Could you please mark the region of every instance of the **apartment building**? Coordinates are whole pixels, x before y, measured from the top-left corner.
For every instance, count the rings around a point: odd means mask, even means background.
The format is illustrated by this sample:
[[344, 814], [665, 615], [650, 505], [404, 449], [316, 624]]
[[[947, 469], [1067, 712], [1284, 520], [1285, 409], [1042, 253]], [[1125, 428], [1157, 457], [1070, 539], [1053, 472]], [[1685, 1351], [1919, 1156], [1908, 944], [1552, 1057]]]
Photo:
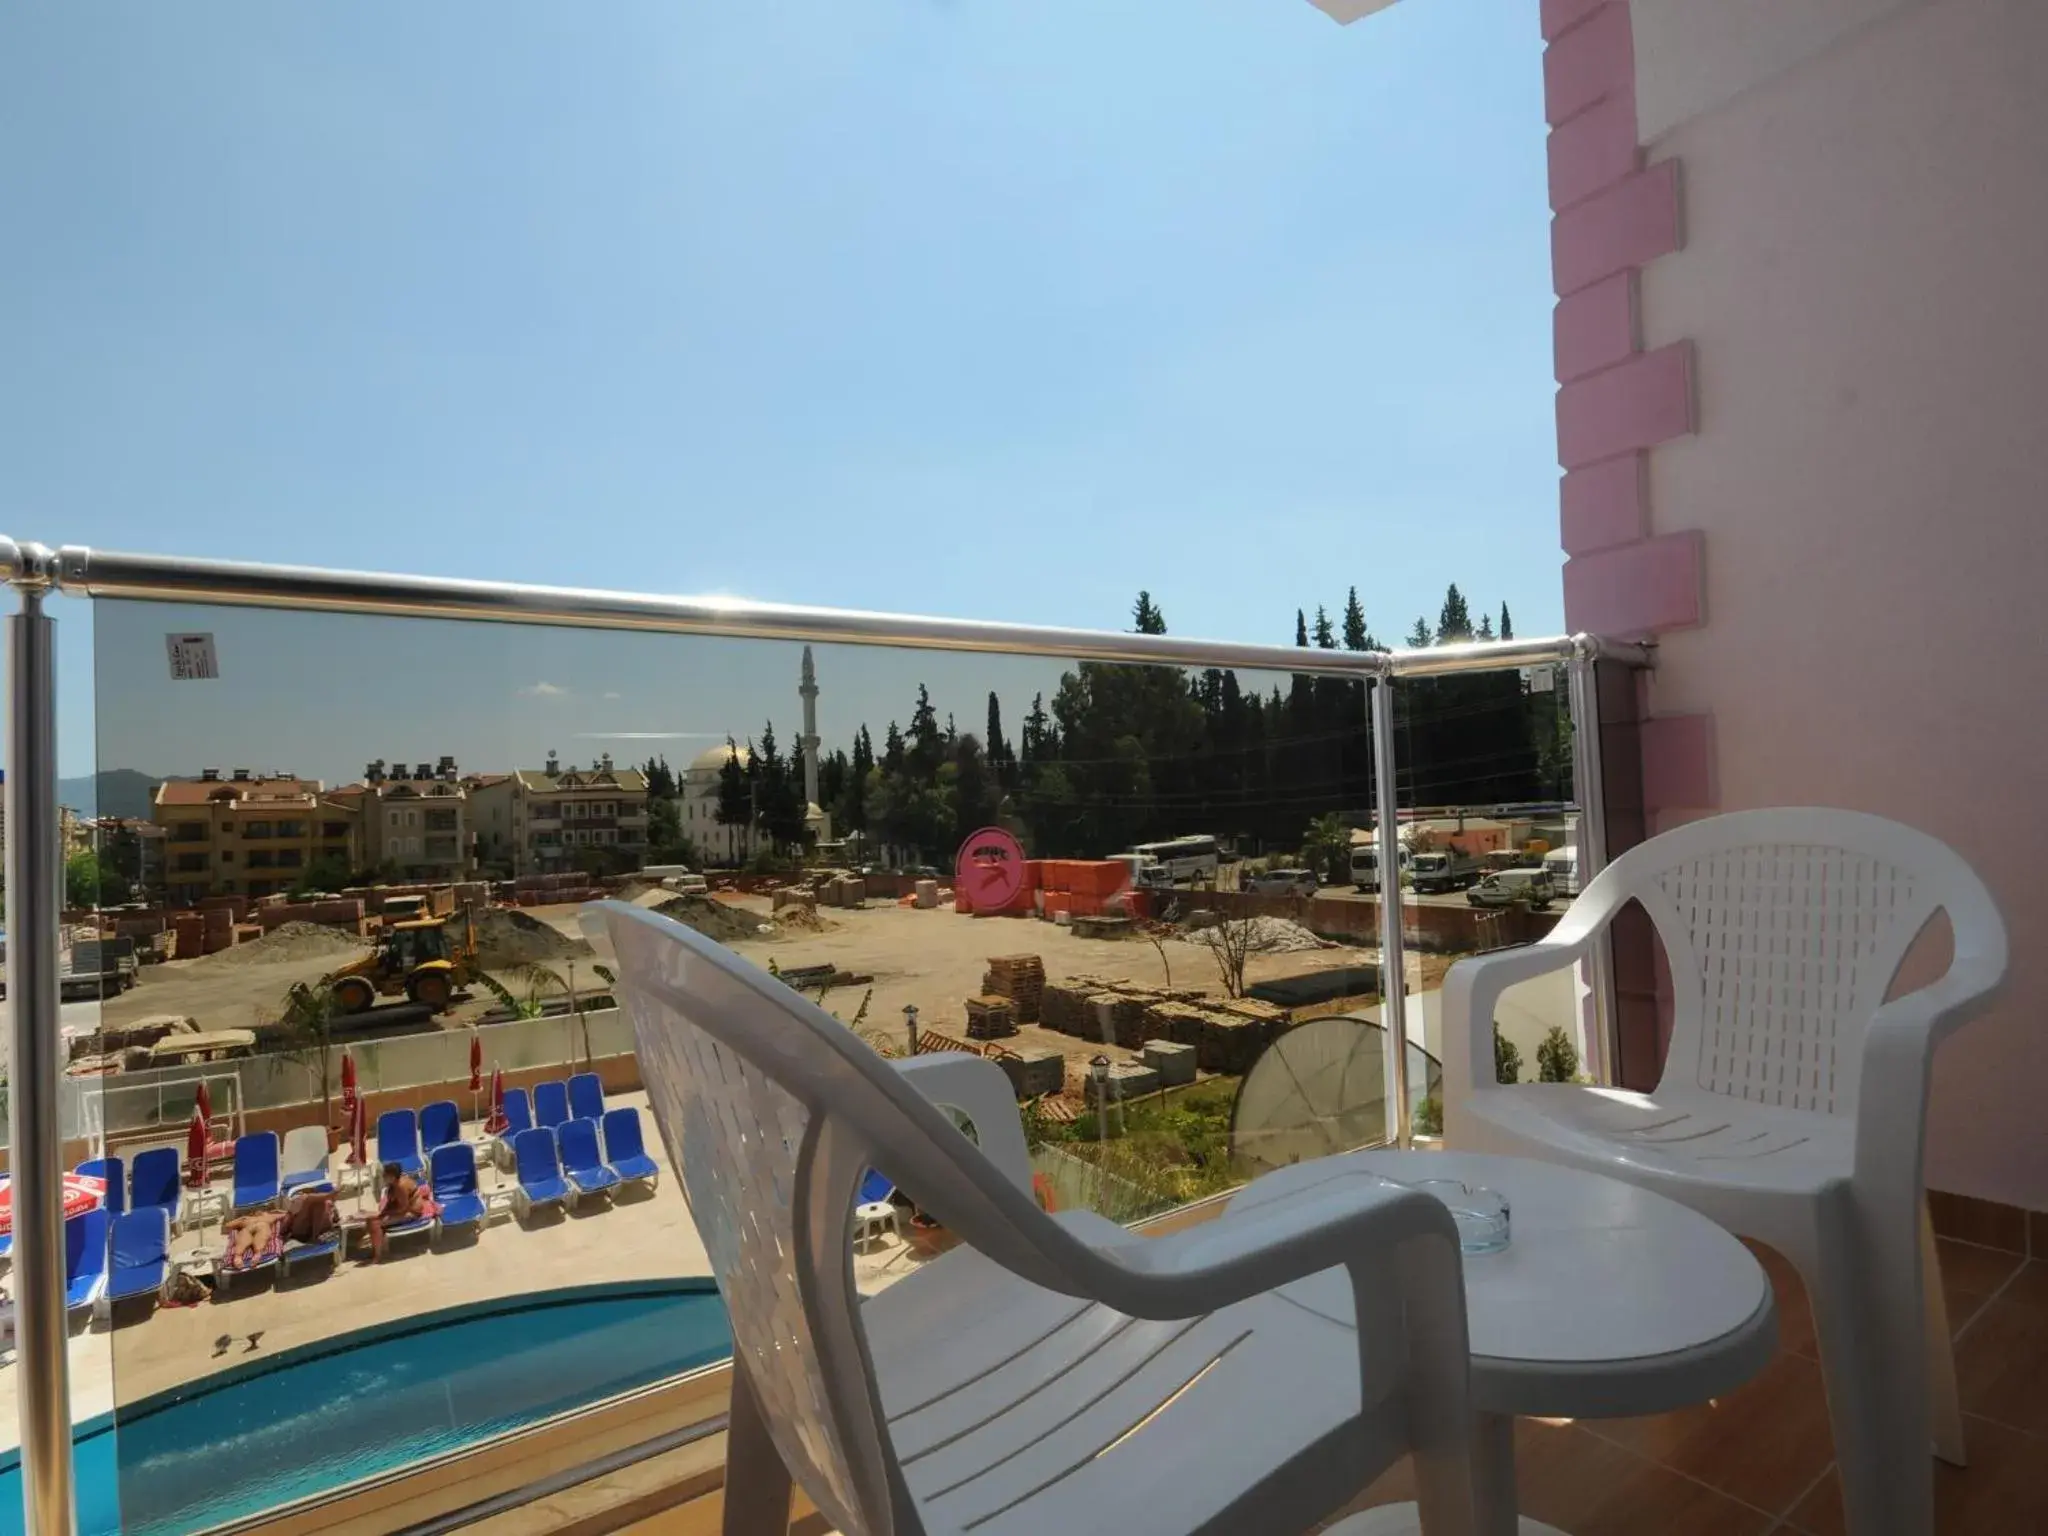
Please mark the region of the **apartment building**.
[[197, 780], [167, 781], [153, 793], [151, 820], [164, 829], [164, 882], [172, 900], [185, 901], [216, 894], [259, 896], [290, 889], [310, 866], [331, 858], [354, 869], [360, 861], [357, 810], [325, 794], [321, 782], [282, 773], [263, 774], [246, 768], [207, 768]]
[[374, 760], [367, 764], [363, 781], [334, 791], [330, 798], [353, 809], [359, 818], [361, 865], [408, 881], [467, 880], [478, 867], [470, 793], [452, 756], [443, 755], [435, 763]]
[[647, 844], [647, 780], [642, 770], [616, 767], [607, 753], [586, 768], [565, 767], [552, 752], [541, 770], [516, 770], [510, 774], [473, 776], [465, 781], [477, 838], [477, 856], [485, 873], [519, 876], [579, 868], [637, 869], [644, 861]]

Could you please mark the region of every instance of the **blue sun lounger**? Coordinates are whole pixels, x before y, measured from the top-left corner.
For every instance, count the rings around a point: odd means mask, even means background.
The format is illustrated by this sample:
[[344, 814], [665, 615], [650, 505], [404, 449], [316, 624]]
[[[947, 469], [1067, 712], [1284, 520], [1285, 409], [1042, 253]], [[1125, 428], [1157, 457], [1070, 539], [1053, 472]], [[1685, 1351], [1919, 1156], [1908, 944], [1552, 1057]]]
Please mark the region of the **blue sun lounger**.
[[280, 1158], [279, 1140], [274, 1132], [262, 1132], [241, 1136], [235, 1143], [231, 1213], [275, 1204], [280, 1194], [279, 1162]]
[[420, 1144], [419, 1121], [410, 1109], [385, 1111], [378, 1119], [376, 1156], [379, 1164], [396, 1163], [404, 1174], [417, 1178], [425, 1172], [425, 1161], [419, 1150]]
[[169, 1254], [170, 1231], [168, 1215], [161, 1207], [153, 1207], [116, 1216], [112, 1224], [111, 1267], [105, 1294], [105, 1306], [136, 1298], [157, 1296], [170, 1270]]
[[524, 1216], [541, 1207], [561, 1204], [572, 1197], [572, 1190], [561, 1174], [555, 1135], [548, 1129], [536, 1127], [520, 1132], [513, 1141], [517, 1185], [514, 1202], [519, 1214]]
[[93, 1306], [100, 1301], [107, 1284], [109, 1218], [104, 1208], [96, 1208], [65, 1221], [67, 1310], [76, 1312]]
[[560, 1081], [548, 1081], [536, 1085], [533, 1091], [533, 1103], [534, 1119], [537, 1126], [551, 1130], [557, 1129], [571, 1118], [566, 1084]]
[[462, 1141], [460, 1111], [455, 1103], [444, 1100], [428, 1104], [420, 1112], [419, 1124], [420, 1150], [429, 1159], [438, 1147]]
[[481, 1228], [486, 1218], [486, 1205], [481, 1195], [473, 1147], [460, 1141], [436, 1147], [431, 1154], [432, 1192], [441, 1209], [440, 1224], [442, 1230], [470, 1227]]
[[606, 1112], [601, 1121], [607, 1162], [623, 1182], [643, 1182], [651, 1188], [658, 1187], [659, 1166], [645, 1151], [639, 1111], [632, 1107], [621, 1107]]
[[78, 1164], [75, 1171], [79, 1176], [100, 1178], [105, 1186], [104, 1206], [115, 1219], [127, 1212], [127, 1190], [124, 1161], [118, 1155], [87, 1160]]
[[165, 1210], [174, 1229], [178, 1226], [181, 1213], [180, 1152], [171, 1147], [153, 1147], [135, 1156], [130, 1171], [129, 1212], [140, 1211], [154, 1206]]
[[571, 1117], [599, 1121], [605, 1113], [604, 1094], [601, 1080], [595, 1072], [573, 1074], [567, 1081], [567, 1099]]
[[606, 1192], [618, 1184], [620, 1178], [603, 1160], [599, 1149], [597, 1121], [577, 1117], [566, 1122], [557, 1133], [563, 1171], [580, 1196]]

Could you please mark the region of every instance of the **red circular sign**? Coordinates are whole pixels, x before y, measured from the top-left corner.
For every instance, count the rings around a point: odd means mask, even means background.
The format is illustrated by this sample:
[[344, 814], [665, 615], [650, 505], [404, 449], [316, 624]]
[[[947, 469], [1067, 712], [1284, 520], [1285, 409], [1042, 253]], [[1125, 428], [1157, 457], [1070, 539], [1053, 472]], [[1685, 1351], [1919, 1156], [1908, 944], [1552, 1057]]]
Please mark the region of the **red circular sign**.
[[965, 898], [971, 910], [998, 911], [1011, 907], [1024, 888], [1026, 873], [1025, 852], [1016, 837], [1001, 827], [990, 826], [977, 831], [963, 842], [956, 857], [956, 892]]

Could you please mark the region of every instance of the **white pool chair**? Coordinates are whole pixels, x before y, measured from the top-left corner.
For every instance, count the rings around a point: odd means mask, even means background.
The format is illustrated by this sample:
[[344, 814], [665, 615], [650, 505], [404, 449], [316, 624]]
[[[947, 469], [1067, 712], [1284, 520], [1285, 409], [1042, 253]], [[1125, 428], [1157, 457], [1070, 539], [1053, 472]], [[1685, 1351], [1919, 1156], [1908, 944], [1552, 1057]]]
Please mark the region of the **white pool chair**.
[[[606, 901], [590, 913], [614, 946], [653, 1113], [681, 1178], [730, 1316], [736, 1349], [723, 1528], [729, 1533], [785, 1530], [792, 1476], [843, 1536], [1117, 1530], [1150, 1533], [1300, 1533], [1331, 1515], [1412, 1450], [1428, 1532], [1472, 1531], [1468, 1367], [1461, 1263], [1449, 1214], [1427, 1195], [1373, 1181], [1343, 1181], [1314, 1195], [1145, 1240], [1085, 1211], [1050, 1217], [1031, 1198], [1029, 1160], [1010, 1083], [992, 1062], [955, 1052], [890, 1063], [812, 1002], [692, 930], [644, 909]], [[850, 1235], [856, 1192], [869, 1168], [879, 1168], [964, 1242], [863, 1303], [855, 1290]], [[1342, 1329], [1272, 1294], [1274, 1287], [1338, 1266], [1348, 1267], [1364, 1328]], [[974, 1128], [972, 1141], [938, 1105], [958, 1110]]]
[[[1547, 938], [1530, 947], [1460, 962], [1446, 976], [1443, 1003], [1445, 1133], [1450, 1147], [1542, 1157], [1628, 1180], [1675, 1199], [1785, 1255], [1804, 1278], [1818, 1332], [1849, 1530], [1924, 1533], [1932, 1528], [1932, 1442], [1949, 1461], [1963, 1458], [1953, 1358], [1923, 1196], [1924, 1125], [1931, 1058], [1940, 1039], [1988, 1005], [2006, 970], [2006, 929], [1975, 872], [1942, 843], [1884, 818], [1828, 809], [1784, 809], [1725, 815], [1687, 825], [1631, 849], [1593, 880]], [[1497, 1085], [1493, 1069], [1493, 1017], [1505, 988], [1576, 962], [1629, 901], [1644, 907], [1665, 949], [1674, 989], [1673, 1031], [1661, 1080], [1651, 1093], [1566, 1085]], [[1938, 911], [1948, 916], [1954, 958], [1939, 981], [1887, 1001], [1903, 956]]]

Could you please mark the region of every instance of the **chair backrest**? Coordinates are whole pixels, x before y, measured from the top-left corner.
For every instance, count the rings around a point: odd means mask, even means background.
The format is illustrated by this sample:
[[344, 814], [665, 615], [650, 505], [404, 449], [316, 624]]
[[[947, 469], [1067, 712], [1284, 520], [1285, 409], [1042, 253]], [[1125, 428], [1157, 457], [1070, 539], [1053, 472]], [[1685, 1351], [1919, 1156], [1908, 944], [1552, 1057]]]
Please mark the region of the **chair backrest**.
[[608, 1161], [645, 1155], [643, 1135], [638, 1110], [629, 1105], [607, 1111], [601, 1121], [604, 1148]]
[[258, 1132], [237, 1138], [234, 1154], [234, 1178], [237, 1186], [248, 1187], [277, 1182], [279, 1177], [279, 1141], [274, 1132]]
[[777, 1451], [833, 1527], [852, 1536], [917, 1528], [890, 1442], [858, 1312], [849, 1248], [855, 1194], [870, 1167], [885, 1167], [914, 1188], [921, 1206], [1003, 1265], [1039, 1284], [1069, 1288], [1075, 1271], [1100, 1270], [1102, 1261], [1039, 1209], [1028, 1191], [1003, 1175], [959, 1128], [851, 1031], [800, 994], [684, 925], [621, 902], [586, 907], [586, 927], [601, 923], [620, 959], [619, 998], [634, 1023], [638, 1058], [658, 1127], [679, 1175], [729, 1314], [737, 1357], [755, 1391]]
[[1669, 962], [1675, 997], [1673, 1030], [1660, 1092], [1703, 1092], [1786, 1108], [1848, 1116], [1855, 1114], [1864, 1038], [1871, 1016], [1885, 1000], [1908, 949], [1937, 912], [1947, 912], [1956, 956], [1989, 961], [1994, 975], [2004, 971], [2007, 938], [1998, 910], [1979, 878], [1955, 852], [1922, 832], [1876, 816], [1833, 809], [1791, 808], [1727, 814], [1684, 825], [1628, 850], [1590, 884], [1581, 902], [1615, 886], [1641, 903], [1655, 926]]
[[599, 1120], [605, 1112], [604, 1095], [601, 1079], [592, 1071], [572, 1075], [567, 1082], [567, 1095], [571, 1117]]
[[330, 1151], [328, 1131], [322, 1126], [300, 1126], [289, 1130], [284, 1137], [281, 1162], [282, 1171], [286, 1174], [295, 1174], [326, 1171]]
[[531, 1183], [560, 1176], [560, 1168], [555, 1133], [544, 1127], [534, 1127], [520, 1132], [512, 1139], [516, 1173], [520, 1183]]
[[435, 1198], [444, 1202], [455, 1196], [477, 1193], [479, 1185], [473, 1148], [467, 1143], [459, 1141], [434, 1147], [430, 1157], [431, 1185]]
[[529, 1096], [525, 1089], [516, 1087], [506, 1089], [503, 1097], [504, 1111], [507, 1124], [504, 1134], [508, 1139], [525, 1130], [533, 1128], [534, 1124]]
[[128, 1194], [124, 1161], [117, 1156], [110, 1156], [83, 1161], [74, 1170], [81, 1176], [100, 1178], [105, 1186], [105, 1208], [117, 1217], [126, 1211]]
[[422, 1151], [430, 1151], [437, 1147], [461, 1140], [461, 1120], [459, 1108], [451, 1100], [431, 1102], [420, 1111], [419, 1123]]
[[113, 1221], [111, 1242], [112, 1264], [115, 1269], [127, 1269], [165, 1262], [168, 1256], [169, 1236], [169, 1214], [158, 1206], [126, 1213]]
[[135, 1157], [130, 1173], [130, 1204], [133, 1209], [155, 1206], [174, 1211], [180, 1200], [180, 1154], [175, 1148], [155, 1147], [142, 1151]]
[[557, 1127], [571, 1118], [566, 1085], [563, 1081], [547, 1081], [536, 1085], [533, 1091], [533, 1108], [535, 1124], [549, 1128]]
[[871, 1170], [864, 1179], [858, 1194], [859, 1204], [878, 1204], [889, 1200], [895, 1192], [895, 1186], [887, 1176], [876, 1170]]
[[379, 1116], [377, 1126], [377, 1154], [380, 1162], [419, 1155], [419, 1131], [417, 1117], [411, 1109], [389, 1110]]
[[103, 1208], [96, 1208], [66, 1220], [65, 1227], [67, 1284], [87, 1276], [104, 1273], [108, 1260], [109, 1215]]
[[557, 1132], [561, 1160], [565, 1169], [586, 1172], [601, 1166], [603, 1160], [600, 1153], [597, 1136], [597, 1121], [581, 1118], [573, 1118], [562, 1125]]

